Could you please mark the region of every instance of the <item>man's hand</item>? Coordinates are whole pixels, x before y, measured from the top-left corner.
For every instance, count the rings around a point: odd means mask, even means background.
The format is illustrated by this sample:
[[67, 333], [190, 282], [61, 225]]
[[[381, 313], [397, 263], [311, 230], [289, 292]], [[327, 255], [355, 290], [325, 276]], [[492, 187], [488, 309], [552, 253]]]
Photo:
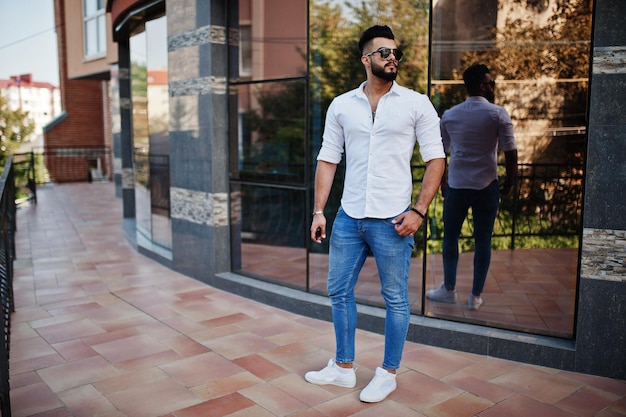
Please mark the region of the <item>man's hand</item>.
[[423, 220], [418, 214], [412, 211], [408, 211], [401, 214], [391, 221], [395, 226], [396, 233], [401, 236], [409, 236], [414, 235], [422, 224]]
[[311, 235], [311, 240], [319, 244], [322, 240], [326, 238], [326, 219], [324, 214], [314, 214], [313, 217], [312, 223], [310, 231]]

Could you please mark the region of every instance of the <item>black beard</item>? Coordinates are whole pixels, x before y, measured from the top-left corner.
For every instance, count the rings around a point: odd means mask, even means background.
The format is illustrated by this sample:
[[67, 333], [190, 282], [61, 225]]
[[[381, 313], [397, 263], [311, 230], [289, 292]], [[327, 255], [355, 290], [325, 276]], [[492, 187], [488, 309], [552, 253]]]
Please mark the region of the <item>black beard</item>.
[[395, 72], [386, 72], [384, 66], [379, 66], [373, 65], [371, 66], [372, 74], [386, 81], [393, 81], [396, 79], [397, 75], [397, 71]]
[[490, 103], [494, 103], [495, 101], [495, 94], [492, 92], [487, 92], [485, 93], [485, 97]]

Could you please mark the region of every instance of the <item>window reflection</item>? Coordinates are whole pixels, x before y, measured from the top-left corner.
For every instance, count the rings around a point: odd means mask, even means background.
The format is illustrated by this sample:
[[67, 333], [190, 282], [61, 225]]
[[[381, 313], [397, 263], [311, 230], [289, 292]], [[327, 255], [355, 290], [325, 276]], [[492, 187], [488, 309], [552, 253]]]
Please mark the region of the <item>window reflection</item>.
[[133, 136], [135, 183], [136, 219], [139, 242], [155, 243], [165, 248], [171, 248], [171, 237], [169, 159], [169, 99], [167, 61], [167, 37], [166, 18], [162, 17], [146, 22], [144, 30], [130, 38], [133, 116]]
[[280, 83], [276, 82], [239, 86], [239, 109], [238, 168], [233, 174], [239, 179], [283, 183], [304, 184], [305, 143], [305, 81], [299, 80]]
[[[421, 303], [423, 289], [436, 287], [442, 280], [441, 249], [443, 201], [439, 195], [430, 207], [428, 231], [420, 231], [413, 260], [410, 287], [413, 313], [569, 338], [573, 332], [584, 149], [591, 6], [589, 1], [564, 2], [558, 10], [542, 7], [546, 2], [482, 0], [433, 0], [432, 29], [429, 33], [429, 2], [400, 1], [388, 2], [284, 2], [280, 5], [239, 0], [239, 66], [231, 80], [231, 107], [238, 123], [231, 131], [232, 269], [261, 278], [304, 287], [313, 292], [325, 294], [328, 245], [310, 245], [308, 238], [313, 179], [326, 110], [332, 98], [358, 85], [365, 77], [355, 45], [355, 34], [374, 23], [389, 21], [405, 54], [398, 79], [399, 84], [427, 93], [440, 112], [464, 100], [465, 90], [459, 75], [468, 65], [481, 60], [491, 68], [497, 82], [496, 101], [511, 113], [520, 150], [520, 175], [515, 195], [503, 200], [495, 231], [491, 266], [485, 292], [485, 305], [477, 312], [469, 312], [464, 304], [449, 306]], [[471, 213], [464, 227], [457, 290], [466, 297], [472, 281]], [[361, 303], [383, 305], [375, 264], [367, 260], [356, 293]], [[341, 164], [326, 209], [328, 223], [332, 223], [341, 196], [342, 170]], [[414, 158], [415, 194], [419, 191], [422, 173], [421, 160]], [[429, 34], [433, 36], [430, 63], [428, 55]]]
[[[563, 7], [549, 9], [536, 2], [460, 1], [434, 2], [431, 96], [440, 113], [465, 99], [465, 91], [460, 74], [472, 63], [479, 62], [487, 65], [496, 81], [496, 103], [505, 107], [512, 116], [518, 146], [520, 174], [515, 194], [503, 198], [495, 228], [491, 265], [484, 292], [485, 303], [478, 312], [469, 312], [465, 306], [427, 302], [425, 314], [456, 320], [477, 322], [494, 326], [571, 338], [574, 331], [574, 316], [585, 138], [586, 98], [591, 16], [591, 4], [587, 1], [574, 1]], [[471, 287], [473, 272], [473, 245], [470, 214], [463, 227], [457, 286], [460, 300], [466, 299]], [[441, 232], [434, 229], [430, 240], [428, 287], [435, 288], [443, 279], [440, 254]], [[440, 196], [435, 203], [443, 205]]]
[[285, 285], [305, 289], [307, 276], [306, 235], [307, 207], [305, 180], [306, 154], [306, 40], [307, 2], [300, 0], [280, 3], [239, 0], [239, 66], [231, 81], [231, 110], [237, 114], [237, 125], [231, 132], [231, 249], [233, 270]]
[[240, 60], [239, 64], [241, 81], [278, 79], [301, 76], [306, 73], [306, 62], [307, 18], [306, 1], [258, 2], [251, 0], [239, 0], [239, 18]]
[[241, 264], [238, 270], [248, 272], [272, 281], [279, 281], [284, 285], [301, 288], [306, 288], [306, 272], [305, 225], [306, 215], [304, 211], [305, 203], [305, 194], [304, 190], [283, 189], [270, 186], [242, 185], [235, 188], [240, 191], [236, 193], [240, 200], [240, 229], [241, 249], [235, 252], [241, 252]]

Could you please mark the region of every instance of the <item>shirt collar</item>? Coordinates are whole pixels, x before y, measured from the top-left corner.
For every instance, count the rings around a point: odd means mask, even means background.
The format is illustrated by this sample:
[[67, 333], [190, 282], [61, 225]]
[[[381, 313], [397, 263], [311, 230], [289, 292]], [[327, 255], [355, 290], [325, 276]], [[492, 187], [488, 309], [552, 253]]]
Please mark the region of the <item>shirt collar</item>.
[[489, 102], [485, 97], [476, 95], [478, 96], [471, 96], [467, 97], [467, 100], [474, 101], [481, 101], [486, 103], [490, 103]]
[[[364, 88], [367, 82], [368, 81], [363, 81], [357, 89], [356, 94], [360, 97], [367, 98], [365, 93], [364, 92]], [[397, 81], [392, 81], [392, 85], [389, 91], [389, 93], [399, 94], [397, 90], [398, 90], [399, 85], [395, 82]]]

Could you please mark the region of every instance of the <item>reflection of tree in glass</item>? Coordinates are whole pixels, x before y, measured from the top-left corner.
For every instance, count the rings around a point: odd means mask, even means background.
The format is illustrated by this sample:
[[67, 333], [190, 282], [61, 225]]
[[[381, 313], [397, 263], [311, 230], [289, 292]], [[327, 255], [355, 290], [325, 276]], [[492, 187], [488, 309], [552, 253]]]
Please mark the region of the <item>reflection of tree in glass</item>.
[[[496, 96], [499, 104], [509, 109], [517, 131], [538, 131], [538, 125], [552, 129], [585, 126], [587, 83], [589, 65], [591, 29], [591, 6], [589, 0], [557, 0], [554, 12], [545, 25], [539, 25], [533, 20], [520, 17], [508, 19], [500, 30], [493, 29], [493, 48], [466, 52], [453, 78], [461, 79], [463, 70], [473, 63], [480, 62], [487, 64], [498, 79], [522, 82], [498, 85]], [[575, 151], [560, 148], [565, 141], [555, 141], [551, 137], [539, 137], [530, 143], [523, 144], [521, 160], [536, 162], [582, 162], [584, 146], [581, 140]], [[440, 98], [440, 112], [461, 101], [460, 96], [465, 91], [461, 85], [447, 90]], [[518, 3], [525, 3], [530, 14], [542, 8], [537, 1], [514, 0]]]
[[374, 24], [381, 24], [390, 26], [394, 32], [398, 46], [406, 53], [400, 65], [398, 83], [402, 85], [422, 92], [426, 91], [427, 79], [429, 11], [429, 2], [416, 0], [378, 1], [362, 2], [357, 6], [346, 4], [348, 10], [344, 11], [341, 6], [331, 1], [312, 1], [310, 31], [311, 56], [310, 71], [314, 85], [317, 86], [322, 109], [326, 109], [333, 97], [357, 87], [365, 78], [365, 72], [360, 59], [360, 52], [357, 47], [358, 39], [363, 31]]
[[[473, 63], [480, 62], [487, 64], [498, 79], [521, 82], [498, 84], [496, 95], [498, 103], [509, 109], [516, 128], [516, 133], [539, 130], [535, 126], [546, 126], [556, 130], [585, 125], [587, 86], [591, 29], [591, 15], [590, 2], [586, 0], [557, 0], [553, 13], [544, 26], [538, 25], [535, 19], [514, 18], [508, 20], [499, 31], [495, 27], [490, 35], [494, 39], [492, 48], [466, 52], [452, 78], [461, 79], [463, 70]], [[568, 141], [561, 137], [556, 141], [552, 135], [535, 136], [531, 143], [521, 144], [531, 149], [527, 153], [532, 164], [521, 166], [517, 201], [511, 195], [503, 199], [494, 234], [505, 236], [511, 232], [515, 215], [515, 247], [577, 247], [577, 235], [580, 224], [580, 211], [582, 195], [582, 169], [584, 142], [579, 134], [573, 133], [574, 139]], [[441, 88], [441, 93], [432, 97], [441, 114], [446, 109], [464, 100], [466, 92], [461, 84]], [[526, 7], [528, 14], [545, 12], [545, 2], [526, 0], [513, 0]], [[510, 246], [510, 237], [493, 240], [493, 247], [504, 248]], [[467, 221], [462, 232], [463, 236], [472, 236], [471, 222]], [[472, 250], [472, 241], [462, 242], [462, 250]], [[551, 162], [542, 166], [539, 162]]]
[[305, 81], [288, 82], [280, 85], [273, 84], [268, 88], [259, 91], [256, 96], [258, 103], [258, 109], [249, 110], [244, 116], [247, 126], [254, 135], [255, 139], [245, 150], [245, 160], [256, 165], [254, 169], [259, 172], [294, 175], [298, 178], [302, 178], [304, 165], [305, 123]]
[[147, 69], [145, 65], [139, 65], [133, 62], [131, 65], [131, 81], [132, 103], [133, 140], [134, 146], [136, 148], [147, 146], [149, 137], [147, 101]]

